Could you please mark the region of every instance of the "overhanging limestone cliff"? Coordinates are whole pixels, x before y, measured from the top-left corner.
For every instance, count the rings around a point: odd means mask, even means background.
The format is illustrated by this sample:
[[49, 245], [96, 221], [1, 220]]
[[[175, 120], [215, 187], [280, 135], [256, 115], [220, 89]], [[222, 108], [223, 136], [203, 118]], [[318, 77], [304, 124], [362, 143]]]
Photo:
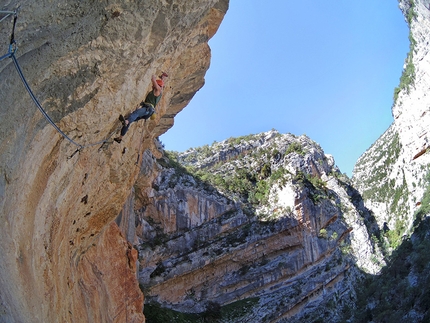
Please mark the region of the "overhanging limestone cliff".
[[[76, 149], [50, 126], [33, 105], [9, 59], [0, 62], [0, 136], [0, 213], [2, 225], [0, 229], [0, 322], [143, 322], [143, 296], [139, 290], [135, 276], [135, 254], [112, 221], [118, 214], [138, 175], [142, 152], [149, 148], [157, 155], [153, 140], [172, 126], [174, 117], [204, 84], [204, 75], [209, 66], [210, 52], [207, 41], [216, 31], [228, 7], [228, 0], [116, 2], [48, 1], [12, 1], [4, 5], [10, 10], [20, 7], [15, 35], [18, 45], [16, 56], [32, 89], [49, 115], [66, 134], [84, 146], [107, 138], [118, 126], [118, 115], [129, 113], [150, 89], [150, 77], [164, 69], [170, 76], [156, 119], [132, 128], [121, 145], [113, 143], [88, 147], [68, 159]], [[7, 44], [10, 31], [10, 20], [1, 24], [0, 37]]]

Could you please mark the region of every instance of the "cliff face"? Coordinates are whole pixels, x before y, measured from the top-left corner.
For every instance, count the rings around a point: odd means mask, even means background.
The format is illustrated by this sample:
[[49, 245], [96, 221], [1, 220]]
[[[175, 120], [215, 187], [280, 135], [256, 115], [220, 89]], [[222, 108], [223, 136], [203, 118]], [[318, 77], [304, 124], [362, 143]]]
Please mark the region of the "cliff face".
[[[305, 136], [283, 135], [274, 130], [266, 133], [231, 139], [213, 145], [191, 150], [181, 154], [157, 160], [148, 153], [145, 159], [145, 168], [135, 186], [135, 203], [140, 270], [139, 279], [149, 303], [157, 303], [180, 312], [203, 312], [213, 303], [221, 305], [249, 302], [254, 304], [240, 317], [229, 316], [228, 322], [267, 321], [310, 322], [318, 318], [337, 320], [344, 301], [342, 296], [352, 293], [351, 284], [360, 274], [360, 270], [373, 273], [379, 269], [371, 259], [377, 255], [370, 241], [370, 235], [364, 223], [370, 216], [357, 193], [334, 165], [334, 159], [328, 155], [314, 142]], [[330, 302], [336, 302], [338, 311], [327, 311]], [[189, 167], [191, 173], [181, 165]]]
[[430, 318], [428, 291], [421, 287], [430, 284], [430, 260], [428, 256], [430, 223], [430, 157], [429, 152], [430, 100], [428, 93], [430, 78], [430, 58], [428, 44], [430, 29], [430, 2], [422, 0], [406, 1], [401, 0], [399, 5], [410, 28], [410, 51], [405, 61], [404, 69], [399, 86], [395, 90], [392, 110], [394, 121], [384, 134], [360, 157], [355, 166], [353, 179], [354, 185], [362, 193], [366, 206], [371, 209], [381, 230], [379, 242], [390, 256], [387, 261], [387, 265], [378, 276], [368, 277], [363, 284], [367, 288], [359, 288], [354, 322], [370, 321], [375, 322], [428, 322]]
[[[181, 110], [204, 83], [204, 75], [209, 66], [210, 52], [207, 41], [216, 31], [228, 7], [228, 0], [193, 1], [95, 2], [69, 1], [12, 1], [3, 5], [2, 10], [12, 10], [20, 6], [15, 34], [18, 47], [16, 57], [32, 90], [55, 123], [72, 139], [82, 145], [88, 145], [109, 138], [108, 143], [90, 146], [75, 154], [76, 147], [58, 134], [36, 108], [22, 84], [10, 59], [0, 61], [0, 112], [0, 215], [2, 224], [0, 230], [0, 322], [143, 322], [143, 297], [136, 279], [137, 254], [113, 221], [120, 212], [138, 176], [144, 150], [151, 149], [154, 155], [159, 155], [153, 140], [172, 126], [174, 116]], [[111, 135], [119, 128], [118, 115], [130, 113], [150, 89], [150, 76], [163, 70], [170, 74], [155, 120], [133, 125], [122, 144], [112, 143]], [[1, 22], [0, 38], [4, 43], [5, 54], [13, 22], [9, 18]]]
[[[428, 65], [429, 4], [427, 0], [399, 1], [411, 29], [412, 48], [393, 109], [394, 124], [359, 160], [354, 171], [354, 181], [367, 201], [364, 205], [360, 195], [334, 165], [334, 159], [308, 138], [270, 132], [245, 138], [231, 139], [213, 146], [189, 151], [169, 160], [159, 150], [156, 138], [172, 126], [174, 117], [204, 84], [204, 75], [209, 66], [210, 52], [207, 41], [216, 31], [228, 7], [228, 0], [94, 2], [45, 0], [38, 1], [10, 0], [1, 8], [11, 10], [20, 7], [15, 36], [18, 46], [17, 59], [31, 88], [55, 123], [73, 140], [87, 147], [76, 153], [77, 147], [59, 135], [37, 110], [23, 86], [10, 59], [0, 60], [0, 218], [0, 322], [144, 322], [142, 287], [148, 299], [180, 311], [199, 312], [214, 304], [242, 304], [241, 320], [258, 318], [281, 322], [328, 320], [340, 322], [340, 309], [354, 298], [352, 284], [363, 272], [374, 273], [379, 270], [378, 250], [370, 238], [386, 225], [394, 248], [413, 221], [413, 213], [422, 201], [429, 161], [427, 132], [429, 120]], [[150, 89], [150, 77], [163, 71], [171, 74], [155, 119], [133, 125], [121, 144], [112, 143], [112, 136], [120, 127], [118, 115], [130, 113]], [[1, 22], [0, 36], [5, 54], [13, 21], [9, 18]], [[178, 163], [191, 168], [192, 175]], [[106, 139], [107, 143], [91, 145]]]
[[399, 5], [410, 28], [410, 52], [405, 61], [404, 70], [399, 86], [395, 91], [395, 102], [392, 108], [394, 120], [390, 127], [359, 159], [354, 169], [353, 176], [354, 185], [362, 192], [367, 207], [374, 212], [380, 227], [390, 230], [390, 246], [396, 247], [405, 233], [409, 235], [414, 219], [414, 212], [420, 207], [423, 194], [429, 182], [427, 176], [429, 170], [430, 156], [428, 152], [430, 141], [428, 130], [430, 125], [430, 99], [428, 92], [430, 81], [430, 56], [428, 46], [428, 40], [430, 33], [430, 21], [429, 0], [415, 0], [413, 1], [400, 1]]

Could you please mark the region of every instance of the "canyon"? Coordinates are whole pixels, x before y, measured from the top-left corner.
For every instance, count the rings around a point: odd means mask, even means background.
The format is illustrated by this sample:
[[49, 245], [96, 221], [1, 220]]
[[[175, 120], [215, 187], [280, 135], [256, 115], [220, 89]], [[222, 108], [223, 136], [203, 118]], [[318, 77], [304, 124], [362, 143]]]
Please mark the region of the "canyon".
[[[210, 64], [210, 51], [207, 42], [216, 31], [228, 7], [228, 1], [171, 1], [119, 2], [7, 1], [2, 8], [18, 11], [15, 33], [17, 49], [14, 54], [31, 89], [52, 120], [70, 138], [86, 148], [81, 149], [63, 138], [45, 119], [37, 109], [22, 83], [11, 59], [0, 61], [1, 130], [0, 159], [1, 234], [0, 279], [0, 322], [144, 322], [143, 307], [144, 298], [136, 277], [137, 253], [114, 222], [120, 213], [140, 172], [140, 162], [144, 151], [151, 150], [159, 154], [153, 140], [172, 126], [174, 117], [204, 84], [204, 75]], [[149, 92], [151, 76], [166, 71], [171, 75], [156, 118], [130, 131], [124, 142], [128, 150], [112, 141], [112, 134], [120, 127], [119, 114], [127, 114]], [[12, 30], [13, 16], [2, 21], [1, 38], [7, 45]], [[93, 145], [107, 139], [106, 143]]]
[[[37, 109], [10, 57], [0, 61], [0, 132], [2, 140], [0, 144], [0, 322], [154, 322], [159, 307], [163, 313], [186, 313], [225, 322], [343, 322], [361, 311], [359, 286], [380, 274], [392, 254], [407, 241], [418, 241], [413, 234], [417, 227], [417, 212], [427, 206], [428, 156], [429, 97], [426, 92], [430, 83], [428, 45], [430, 14], [428, 0], [400, 0], [399, 5], [410, 28], [411, 51], [405, 61], [404, 73], [395, 94], [392, 125], [358, 160], [351, 180], [336, 167], [335, 159], [309, 137], [272, 131], [230, 139], [204, 147], [197, 147], [181, 153], [166, 151], [158, 137], [173, 126], [175, 116], [184, 108], [202, 86], [212, 56], [207, 42], [216, 32], [228, 8], [228, 0], [116, 2], [49, 1], [9, 0], [1, 8], [17, 11], [15, 56], [25, 78], [46, 113], [67, 137], [58, 132]], [[155, 117], [131, 129], [120, 145], [112, 141], [121, 126], [118, 116], [129, 113], [151, 88], [151, 75], [159, 75], [163, 70], [170, 75]], [[1, 21], [0, 37], [7, 45], [13, 25], [13, 16]], [[422, 320], [427, 310], [415, 307], [401, 317]], [[410, 281], [420, 281], [415, 272], [407, 274]]]

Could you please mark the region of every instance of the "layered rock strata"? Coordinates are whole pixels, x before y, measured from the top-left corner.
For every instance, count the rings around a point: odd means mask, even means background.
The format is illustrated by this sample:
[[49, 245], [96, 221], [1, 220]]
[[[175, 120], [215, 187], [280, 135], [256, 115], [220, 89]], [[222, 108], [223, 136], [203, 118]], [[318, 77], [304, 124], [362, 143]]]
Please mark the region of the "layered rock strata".
[[[340, 297], [351, 292], [350, 277], [358, 275], [357, 265], [367, 272], [374, 272], [379, 269], [370, 259], [374, 253], [364, 221], [365, 208], [335, 165], [332, 157], [325, 154], [317, 144], [305, 136], [282, 135], [274, 131], [244, 138], [231, 139], [212, 146], [188, 151], [176, 157], [185, 165], [192, 166], [205, 181], [189, 174], [186, 169], [165, 158], [160, 160], [148, 156], [142, 178], [153, 177], [152, 183], [136, 182], [136, 198], [137, 234], [139, 241], [139, 281], [149, 302], [155, 301], [167, 307], [184, 312], [203, 312], [210, 301], [224, 306], [243, 299], [259, 300], [246, 315], [230, 322], [259, 319], [274, 322], [288, 320], [299, 320], [310, 313], [321, 315], [324, 306], [315, 312], [315, 307], [334, 300], [341, 305]], [[242, 194], [236, 189], [230, 190], [227, 185], [216, 185], [217, 178], [233, 184], [242, 185], [250, 177], [255, 184]], [[263, 203], [251, 203], [252, 189], [267, 184]], [[357, 198], [356, 204], [350, 201]]]

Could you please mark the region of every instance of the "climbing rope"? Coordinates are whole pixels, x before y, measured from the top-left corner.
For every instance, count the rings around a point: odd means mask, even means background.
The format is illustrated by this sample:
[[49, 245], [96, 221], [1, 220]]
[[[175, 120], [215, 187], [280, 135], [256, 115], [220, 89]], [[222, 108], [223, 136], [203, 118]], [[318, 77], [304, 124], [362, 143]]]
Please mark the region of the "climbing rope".
[[13, 25], [10, 40], [8, 51], [8, 53], [0, 57], [0, 61], [6, 58], [11, 57], [11, 55], [13, 55], [16, 50], [16, 43], [14, 37], [15, 29], [17, 18], [17, 13], [19, 9], [19, 7], [17, 10], [13, 11], [0, 11], [0, 14], [5, 14], [5, 16], [4, 17], [0, 19], [0, 22], [4, 20], [8, 17], [12, 15], [14, 16]]
[[11, 57], [12, 59], [16, 69], [25, 87], [31, 98], [37, 107], [49, 123], [65, 138], [70, 142], [75, 145], [79, 147], [79, 149], [85, 148], [81, 144], [77, 143], [74, 141], [63, 132], [53, 121], [40, 104], [39, 102], [33, 93], [24, 76], [16, 58], [14, 54], [12, 54]]
[[17, 50], [16, 42], [14, 37], [15, 27], [17, 19], [17, 10], [13, 11], [0, 11], [0, 14], [6, 14], [6, 16], [1, 19], [0, 22], [11, 15], [14, 15], [14, 19], [12, 31], [10, 41], [8, 53], [0, 57], [0, 61], [6, 58], [11, 58], [13, 61], [16, 71], [17, 71], [24, 86], [31, 98], [39, 110], [45, 118], [55, 129], [55, 130], [71, 143], [79, 148], [68, 158], [72, 158], [75, 154], [85, 148], [103, 144], [107, 142], [119, 128], [118, 126], [107, 138], [100, 141], [94, 143], [83, 145], [76, 142], [64, 133], [54, 122], [43, 108], [31, 89], [15, 56], [16, 48]]

